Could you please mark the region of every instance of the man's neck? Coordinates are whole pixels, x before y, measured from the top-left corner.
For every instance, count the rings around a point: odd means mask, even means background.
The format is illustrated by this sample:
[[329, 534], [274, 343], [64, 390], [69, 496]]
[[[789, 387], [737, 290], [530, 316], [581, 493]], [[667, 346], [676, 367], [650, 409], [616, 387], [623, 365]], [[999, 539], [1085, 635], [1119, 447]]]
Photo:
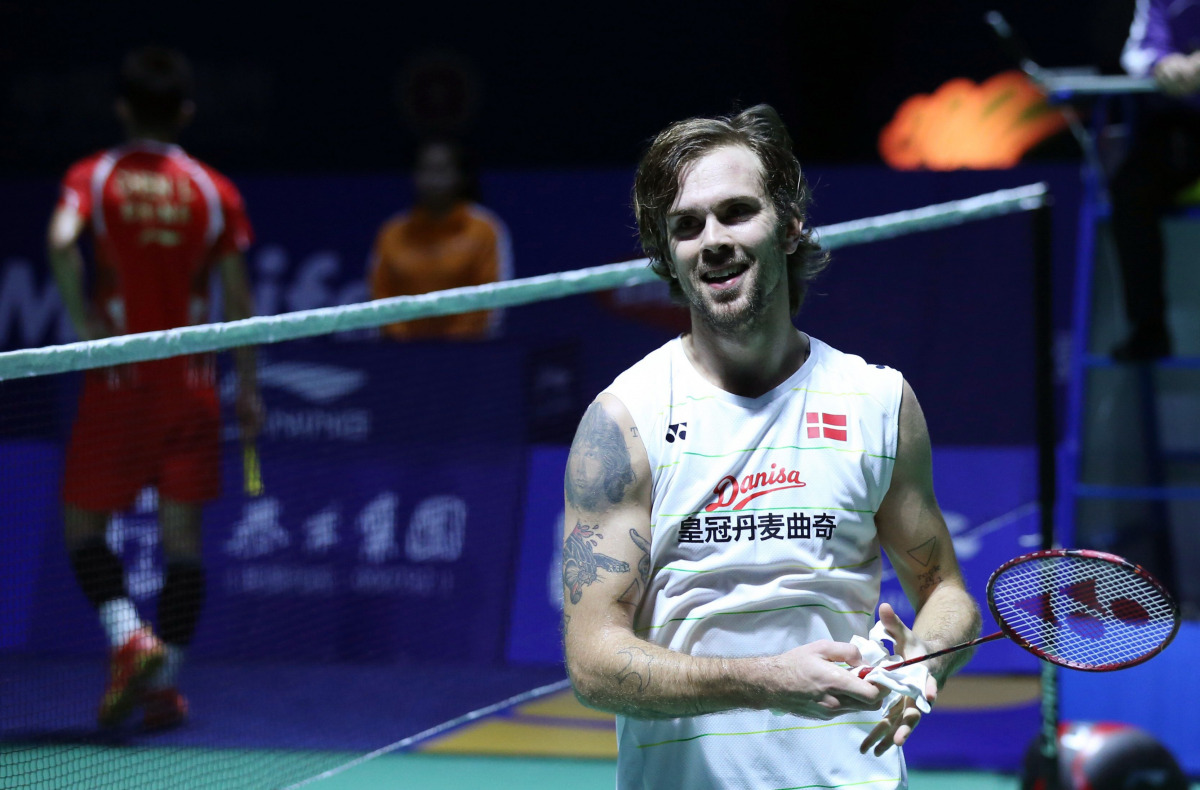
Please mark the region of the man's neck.
[[801, 367], [810, 353], [808, 337], [796, 330], [789, 320], [771, 322], [768, 326], [733, 335], [716, 332], [693, 317], [692, 331], [684, 337], [684, 349], [693, 365], [708, 381], [729, 393], [745, 397], [759, 397], [785, 381]]
[[176, 143], [177, 137], [174, 133], [159, 130], [139, 129], [130, 129], [127, 135], [127, 141], [131, 143], [146, 141], [160, 143], [166, 145], [172, 145]]
[[458, 200], [446, 202], [432, 202], [428, 201], [419, 203], [421, 210], [432, 220], [438, 222], [444, 221], [456, 212], [456, 211], [463, 202]]

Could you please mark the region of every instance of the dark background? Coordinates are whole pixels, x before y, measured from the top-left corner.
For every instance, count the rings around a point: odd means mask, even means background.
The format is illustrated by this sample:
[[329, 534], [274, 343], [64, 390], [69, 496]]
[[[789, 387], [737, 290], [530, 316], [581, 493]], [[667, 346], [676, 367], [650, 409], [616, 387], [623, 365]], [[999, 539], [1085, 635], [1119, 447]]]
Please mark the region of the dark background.
[[[406, 169], [418, 128], [407, 105], [443, 110], [454, 96], [465, 96], [467, 112], [449, 125], [475, 145], [485, 168], [558, 168], [632, 166], [647, 138], [671, 120], [769, 101], [784, 114], [804, 163], [879, 162], [875, 139], [905, 97], [933, 90], [953, 76], [982, 80], [1014, 65], [982, 20], [989, 7], [1002, 11], [1025, 41], [1033, 57], [1045, 66], [1093, 64], [1114, 72], [1132, 13], [1133, 0], [972, 0], [789, 2], [653, 2], [626, 0], [586, 3], [377, 3], [179, 2], [10, 2], [0, 3], [0, 175], [57, 175], [80, 155], [112, 144], [121, 133], [112, 115], [113, 76], [123, 50], [152, 41], [178, 47], [196, 63], [198, 116], [182, 140], [194, 154], [235, 173], [359, 172]], [[1065, 134], [1041, 146], [1033, 158], [1074, 157], [1073, 144]]]

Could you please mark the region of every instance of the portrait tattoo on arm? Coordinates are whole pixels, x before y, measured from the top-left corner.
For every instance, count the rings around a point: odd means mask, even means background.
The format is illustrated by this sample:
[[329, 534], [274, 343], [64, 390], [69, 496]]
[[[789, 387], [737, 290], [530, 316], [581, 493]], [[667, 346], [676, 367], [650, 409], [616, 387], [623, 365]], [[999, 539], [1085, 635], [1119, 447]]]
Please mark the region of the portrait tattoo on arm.
[[604, 554], [595, 553], [594, 549], [602, 537], [594, 527], [577, 522], [572, 532], [564, 541], [562, 571], [564, 584], [572, 604], [577, 604], [581, 598], [583, 587], [598, 580], [600, 568], [615, 573], [623, 573], [631, 570], [629, 564]]
[[593, 403], [583, 417], [572, 445], [567, 464], [565, 487], [566, 500], [574, 507], [591, 512], [603, 511], [622, 500], [628, 487], [635, 480], [628, 448], [618, 423], [597, 403]]

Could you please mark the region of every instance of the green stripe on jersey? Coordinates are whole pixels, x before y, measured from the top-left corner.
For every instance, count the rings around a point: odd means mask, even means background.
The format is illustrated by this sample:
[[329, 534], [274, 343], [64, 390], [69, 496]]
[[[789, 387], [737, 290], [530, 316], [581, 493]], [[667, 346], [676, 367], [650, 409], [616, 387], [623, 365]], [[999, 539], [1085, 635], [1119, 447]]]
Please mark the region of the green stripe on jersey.
[[[835, 566], [821, 567], [798, 565], [785, 566], [779, 570], [790, 570], [801, 569], [809, 571], [824, 571], [841, 570], [861, 567], [879, 560], [879, 554], [861, 562], [843, 566]], [[739, 569], [729, 567], [701, 570], [683, 569], [673, 567], [669, 565], [655, 567], [654, 571], [669, 570], [680, 573], [703, 574], [734, 570]]]
[[[872, 515], [877, 511], [869, 510], [861, 510], [828, 506], [830, 507], [803, 505], [805, 506], [782, 506], [759, 508], [743, 508], [739, 510], [728, 509], [724, 510], [719, 509], [709, 512], [718, 514], [729, 513], [785, 511], [822, 511], [831, 510]], [[698, 511], [693, 513], [679, 514], [668, 514], [662, 513], [658, 514], [658, 518], [685, 518], [697, 516], [701, 513]]]
[[822, 603], [806, 603], [758, 610], [748, 610], [717, 612], [702, 616], [694, 617], [684, 617], [672, 618], [659, 625], [655, 625], [634, 629], [634, 633], [642, 633], [658, 629], [675, 622], [701, 621], [713, 617], [759, 614], [813, 607], [825, 608], [836, 614], [848, 614], [869, 616], [873, 615], [873, 611], [845, 610], [838, 610]]
[[781, 446], [758, 447], [735, 450], [729, 452], [717, 454], [708, 454], [691, 451], [683, 451], [681, 455], [689, 455], [707, 458], [723, 458], [735, 455], [756, 452], [762, 450], [783, 450], [787, 449], [794, 450], [830, 450], [838, 452], [860, 454], [869, 457], [895, 461], [895, 456], [868, 453], [864, 448], [847, 448], [832, 446], [800, 446], [786, 445]]
[[893, 786], [900, 781], [900, 777], [892, 777], [888, 778], [880, 778], [833, 785], [815, 784], [796, 786], [791, 786], [784, 788], [779, 788], [776, 790], [808, 790], [816, 788], [822, 788], [831, 789], [836, 788], [857, 787], [867, 785], [885, 783]]
[[[802, 392], [837, 397], [852, 396], [876, 398], [871, 392], [837, 392], [816, 390], [802, 387], [795, 387], [788, 390], [794, 392]], [[698, 396], [686, 395], [683, 401], [676, 403], [670, 403], [661, 409], [658, 413], [660, 415], [676, 408], [681, 408], [688, 402], [695, 403], [710, 400], [719, 399], [716, 395], [703, 396]]]
[[761, 735], [785, 732], [822, 729], [843, 726], [858, 726], [867, 725], [874, 726], [878, 721], [846, 721], [842, 722], [830, 722], [813, 725], [801, 725], [755, 731], [731, 732], [722, 732], [704, 733], [684, 738], [667, 740], [659, 742], [639, 745], [638, 749], [644, 749], [679, 743], [683, 743], [709, 737], [728, 737]]

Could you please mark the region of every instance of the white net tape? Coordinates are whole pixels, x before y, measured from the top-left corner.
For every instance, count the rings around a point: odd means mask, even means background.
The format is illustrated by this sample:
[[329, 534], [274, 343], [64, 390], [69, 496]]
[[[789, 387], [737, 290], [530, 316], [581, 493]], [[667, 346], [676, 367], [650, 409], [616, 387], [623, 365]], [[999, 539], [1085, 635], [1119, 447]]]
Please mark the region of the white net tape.
[[[645, 258], [613, 264], [430, 293], [211, 324], [206, 324], [70, 344], [0, 353], [0, 380], [65, 372], [262, 344], [375, 327], [400, 321], [512, 306], [648, 282], [656, 279]], [[871, 242], [1039, 208], [1050, 200], [1047, 185], [1038, 183], [930, 206], [822, 227], [817, 230], [822, 245], [829, 249]]]

